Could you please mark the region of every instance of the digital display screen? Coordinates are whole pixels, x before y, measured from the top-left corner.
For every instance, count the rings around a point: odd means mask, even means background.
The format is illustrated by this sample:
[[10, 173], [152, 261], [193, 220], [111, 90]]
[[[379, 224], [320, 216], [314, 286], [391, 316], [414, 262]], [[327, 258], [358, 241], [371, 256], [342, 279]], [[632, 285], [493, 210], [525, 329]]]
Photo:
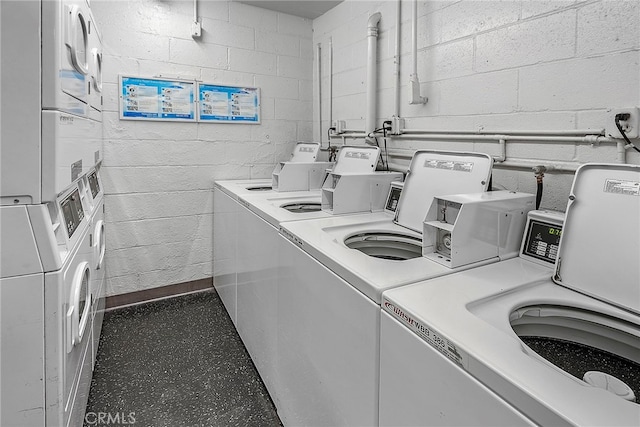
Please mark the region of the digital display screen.
[[523, 250], [523, 254], [531, 256], [548, 262], [552, 264], [556, 261], [560, 239], [562, 232], [562, 227], [557, 225], [541, 222], [542, 221], [531, 220], [529, 225]]
[[387, 201], [385, 208], [385, 210], [389, 211], [394, 212], [396, 211], [399, 200], [402, 190], [402, 188], [391, 186], [391, 188], [388, 196]]

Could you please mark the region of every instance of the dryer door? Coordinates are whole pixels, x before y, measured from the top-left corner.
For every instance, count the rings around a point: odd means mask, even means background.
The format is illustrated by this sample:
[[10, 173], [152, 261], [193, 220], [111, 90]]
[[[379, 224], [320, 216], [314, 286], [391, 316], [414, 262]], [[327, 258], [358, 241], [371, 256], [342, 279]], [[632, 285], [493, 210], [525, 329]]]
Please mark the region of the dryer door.
[[90, 283], [90, 267], [88, 262], [82, 262], [77, 268], [74, 275], [71, 289], [69, 307], [67, 313], [67, 329], [68, 333], [67, 346], [67, 353], [71, 352], [74, 346], [81, 343], [90, 317], [91, 299], [91, 295], [89, 287]]
[[99, 220], [96, 224], [94, 231], [95, 239], [95, 252], [97, 262], [95, 267], [97, 271], [102, 268], [105, 254], [106, 243], [105, 240], [105, 228], [103, 220]]
[[92, 49], [93, 73], [92, 77], [93, 88], [96, 92], [101, 93], [102, 91], [103, 80], [102, 75], [102, 60], [103, 54], [96, 48]]
[[86, 76], [89, 70], [88, 55], [88, 22], [79, 6], [74, 5], [69, 7], [66, 15], [67, 23], [67, 30], [65, 44], [67, 48], [72, 64], [76, 71]]

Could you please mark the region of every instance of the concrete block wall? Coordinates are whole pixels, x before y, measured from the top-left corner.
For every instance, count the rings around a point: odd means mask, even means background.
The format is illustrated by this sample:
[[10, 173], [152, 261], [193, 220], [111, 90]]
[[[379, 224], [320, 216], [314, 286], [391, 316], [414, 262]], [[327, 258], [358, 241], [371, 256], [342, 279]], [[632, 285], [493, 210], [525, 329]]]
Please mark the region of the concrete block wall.
[[[189, 0], [138, 0], [126, 1], [92, 0], [91, 8], [104, 39], [104, 161], [102, 171], [106, 197], [107, 247], [107, 296], [212, 277], [212, 186], [215, 179], [239, 179], [269, 177], [276, 162], [287, 158], [296, 141], [312, 141], [312, 21], [229, 1], [198, 1], [198, 13], [202, 23], [202, 37], [195, 41], [190, 35], [194, 1]], [[118, 74], [148, 77], [163, 75], [212, 82], [260, 87], [262, 98], [262, 123], [258, 125], [175, 123], [119, 120]]]
[[[606, 127], [607, 108], [640, 106], [640, 2], [633, 0], [494, 1], [490, 0], [418, 1], [418, 72], [422, 94], [430, 99], [426, 105], [409, 105], [408, 81], [411, 70], [411, 32], [412, 0], [401, 0], [400, 115], [404, 118], [408, 129], [471, 130], [550, 130], [601, 129]], [[378, 42], [378, 81], [377, 126], [394, 115], [394, 58], [396, 38], [396, 1], [347, 0], [314, 21], [313, 43], [322, 47], [322, 134], [326, 144], [330, 100], [333, 120], [346, 120], [346, 128], [364, 130], [367, 44], [367, 19], [372, 13], [381, 12]], [[617, 162], [617, 152], [614, 143], [596, 146], [580, 143], [517, 143], [507, 142], [507, 158], [547, 161], [583, 162]], [[489, 142], [433, 142], [388, 139], [388, 147], [400, 150], [426, 148], [481, 151], [493, 155], [499, 154], [498, 144]], [[564, 210], [573, 175], [547, 173], [542, 207]], [[535, 193], [535, 178], [530, 170], [497, 169], [493, 176], [495, 187]], [[329, 99], [330, 54], [333, 58], [333, 99]], [[628, 149], [627, 162], [640, 164], [638, 153]], [[314, 121], [314, 135], [320, 135], [320, 126]], [[315, 102], [314, 119], [318, 114]]]

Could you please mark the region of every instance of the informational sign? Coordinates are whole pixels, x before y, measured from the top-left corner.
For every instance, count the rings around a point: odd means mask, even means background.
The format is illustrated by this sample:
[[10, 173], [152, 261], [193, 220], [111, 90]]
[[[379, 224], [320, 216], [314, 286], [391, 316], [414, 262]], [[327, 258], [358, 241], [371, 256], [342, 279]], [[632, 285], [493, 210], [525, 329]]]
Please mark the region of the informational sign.
[[182, 81], [154, 78], [145, 78], [120, 76], [120, 119], [143, 120], [186, 121], [196, 121], [196, 102], [195, 97], [196, 85], [195, 81]]
[[243, 87], [219, 85], [203, 83], [199, 83], [198, 88], [199, 114], [197, 119], [201, 122], [230, 123], [260, 123], [260, 93], [259, 88], [251, 87]]

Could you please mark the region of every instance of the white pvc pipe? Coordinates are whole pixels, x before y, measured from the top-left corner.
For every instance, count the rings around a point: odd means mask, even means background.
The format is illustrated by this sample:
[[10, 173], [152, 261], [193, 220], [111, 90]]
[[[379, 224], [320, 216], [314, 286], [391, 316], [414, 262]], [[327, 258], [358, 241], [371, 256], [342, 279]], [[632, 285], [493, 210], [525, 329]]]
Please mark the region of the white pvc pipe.
[[420, 134], [468, 134], [483, 135], [498, 134], [521, 135], [555, 135], [559, 136], [576, 135], [604, 135], [604, 129], [587, 129], [565, 130], [494, 130], [457, 130], [453, 131], [449, 130], [419, 129], [404, 129], [402, 133], [407, 135]]
[[375, 130], [377, 98], [376, 94], [377, 88], [377, 48], [378, 24], [381, 18], [381, 13], [377, 12], [369, 17], [367, 31], [368, 46], [367, 69], [367, 80], [366, 103], [367, 112], [365, 119], [365, 131], [367, 135], [366, 142], [373, 143], [373, 138], [367, 136]]
[[321, 54], [322, 50], [321, 47], [321, 43], [317, 43], [317, 93], [318, 125], [318, 133], [319, 137], [320, 147], [322, 147], [322, 142], [323, 134], [322, 129], [323, 125], [322, 120], [322, 90], [321, 92], [322, 84], [321, 82], [322, 78], [322, 73]]
[[410, 99], [410, 104], [425, 104], [429, 99], [420, 95], [420, 84], [417, 73], [417, 4], [417, 0], [413, 0], [412, 9], [413, 10], [412, 17], [412, 72], [409, 79]]
[[[332, 82], [333, 78], [333, 52], [332, 39], [330, 36], [329, 41], [329, 86], [328, 90], [329, 94], [329, 104], [328, 121], [329, 121], [328, 125], [330, 128], [333, 124], [332, 112], [333, 98], [333, 89], [332, 91], [333, 86]], [[329, 144], [330, 146], [330, 139]]]
[[394, 117], [400, 117], [400, 57], [401, 35], [401, 0], [396, 0], [396, 27], [395, 36], [394, 67], [395, 90], [394, 97]]
[[[574, 162], [552, 161], [537, 160], [519, 159], [515, 158], [498, 163], [494, 163], [494, 167], [502, 169], [510, 168], [519, 169], [532, 169], [537, 166], [544, 165], [547, 172], [575, 172], [582, 163]], [[389, 162], [389, 166], [390, 170], [404, 172], [408, 169], [408, 164], [406, 165], [395, 162]], [[389, 157], [402, 158], [407, 158], [409, 161], [413, 156], [413, 151], [405, 153], [389, 153]]]
[[388, 135], [388, 138], [398, 139], [419, 140], [441, 140], [470, 141], [498, 141], [502, 139], [509, 141], [536, 142], [563, 143], [571, 142], [597, 144], [605, 142], [613, 143], [618, 141], [611, 138], [593, 135], [582, 136], [537, 136], [496, 134], [478, 135], [458, 134], [460, 135], [450, 134], [409, 135]]
[[618, 162], [622, 164], [626, 164], [627, 163], [626, 152], [626, 146], [624, 142], [618, 141], [617, 142], [617, 152]]

